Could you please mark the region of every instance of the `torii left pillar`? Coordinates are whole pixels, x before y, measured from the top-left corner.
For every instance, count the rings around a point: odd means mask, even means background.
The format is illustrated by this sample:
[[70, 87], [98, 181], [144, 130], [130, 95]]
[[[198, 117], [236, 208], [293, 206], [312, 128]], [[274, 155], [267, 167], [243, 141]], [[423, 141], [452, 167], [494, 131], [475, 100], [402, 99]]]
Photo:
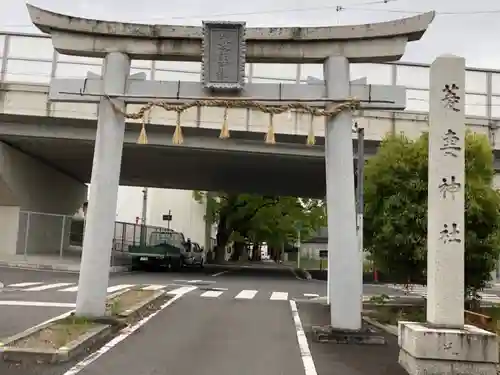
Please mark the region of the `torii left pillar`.
[[[90, 188], [88, 208], [79, 279], [79, 287], [76, 304], [76, 315], [81, 316], [97, 317], [104, 316], [105, 312], [114, 226], [116, 213], [119, 183], [125, 127], [125, 119], [123, 114], [115, 110], [112, 104], [108, 98], [102, 97], [100, 103]], [[105, 56], [103, 70], [103, 92], [118, 95], [124, 95], [130, 70], [130, 59], [125, 53], [113, 52]], [[125, 106], [123, 100], [115, 99], [116, 106], [124, 110]]]
[[[331, 328], [348, 331], [357, 331], [361, 329], [362, 295], [362, 254], [359, 250], [356, 223], [356, 211], [354, 177], [352, 133], [352, 114], [348, 111], [344, 111], [327, 122], [325, 132], [325, 151], [328, 230], [328, 297], [330, 306]], [[350, 95], [350, 72], [348, 59], [343, 56], [334, 56], [326, 59], [324, 63], [324, 75], [326, 83], [327, 94], [329, 98], [343, 98], [347, 99]]]

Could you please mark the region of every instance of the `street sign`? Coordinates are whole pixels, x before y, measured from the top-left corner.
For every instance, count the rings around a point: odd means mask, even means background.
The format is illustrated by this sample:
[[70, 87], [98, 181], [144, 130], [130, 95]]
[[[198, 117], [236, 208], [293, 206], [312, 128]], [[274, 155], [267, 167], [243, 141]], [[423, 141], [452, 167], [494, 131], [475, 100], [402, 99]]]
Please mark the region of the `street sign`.
[[202, 54], [202, 80], [205, 88], [216, 90], [242, 90], [244, 83], [246, 54], [245, 31], [245, 22], [239, 22], [203, 21], [203, 33], [204, 31]]
[[322, 259], [327, 259], [328, 257], [328, 250], [320, 250], [319, 253], [319, 257]]
[[165, 221], [171, 221], [172, 219], [172, 215], [170, 214], [165, 214], [162, 217], [164, 222]]

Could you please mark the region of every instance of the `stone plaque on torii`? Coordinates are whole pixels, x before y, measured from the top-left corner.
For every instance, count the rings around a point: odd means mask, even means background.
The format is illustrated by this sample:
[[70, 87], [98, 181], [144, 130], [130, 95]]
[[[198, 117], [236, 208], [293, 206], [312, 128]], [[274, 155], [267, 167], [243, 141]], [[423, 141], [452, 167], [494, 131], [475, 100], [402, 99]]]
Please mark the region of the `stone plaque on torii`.
[[[328, 117], [325, 132], [326, 181], [329, 243], [329, 298], [343, 304], [331, 303], [331, 325], [339, 329], [358, 330], [361, 326], [362, 288], [362, 257], [357, 244], [352, 135], [352, 97], [361, 109], [398, 110], [406, 108], [405, 88], [400, 86], [369, 85], [365, 82], [350, 82], [349, 64], [391, 61], [400, 59], [408, 42], [420, 39], [435, 15], [431, 12], [402, 20], [358, 26], [267, 28], [246, 28], [243, 23], [205, 22], [203, 27], [129, 24], [82, 19], [49, 12], [29, 5], [28, 9], [33, 23], [42, 31], [51, 34], [55, 49], [62, 54], [104, 58], [103, 77], [90, 75], [85, 79], [53, 79], [50, 89], [50, 101], [99, 103], [99, 113], [89, 201], [88, 217], [84, 243], [77, 301], [77, 315], [98, 315], [104, 311], [114, 221], [126, 116], [125, 105], [129, 103], [151, 106], [153, 101], [162, 101], [164, 109], [178, 111], [180, 106], [195, 102], [197, 106], [228, 106], [232, 103], [244, 104], [267, 113], [274, 106], [286, 110], [293, 108], [308, 108], [308, 112]], [[317, 84], [267, 84], [244, 83], [244, 63], [323, 63], [325, 83]], [[204, 61], [202, 82], [165, 82], [149, 81], [139, 75], [129, 76], [131, 59], [151, 60]], [[174, 133], [172, 144], [181, 143]], [[274, 137], [267, 137], [268, 143], [274, 143]], [[176, 133], [180, 126], [179, 113]]]

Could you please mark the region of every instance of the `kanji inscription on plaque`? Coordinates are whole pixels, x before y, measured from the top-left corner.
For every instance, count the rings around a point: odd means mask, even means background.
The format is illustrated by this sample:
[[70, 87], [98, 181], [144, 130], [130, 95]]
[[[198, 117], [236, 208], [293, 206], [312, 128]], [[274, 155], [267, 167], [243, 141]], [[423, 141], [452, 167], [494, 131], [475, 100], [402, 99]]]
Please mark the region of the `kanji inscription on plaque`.
[[206, 21], [202, 23], [204, 27], [203, 50], [202, 79], [205, 87], [214, 90], [241, 90], [244, 84], [246, 50], [244, 37], [245, 31], [245, 23], [223, 22], [210, 22]]

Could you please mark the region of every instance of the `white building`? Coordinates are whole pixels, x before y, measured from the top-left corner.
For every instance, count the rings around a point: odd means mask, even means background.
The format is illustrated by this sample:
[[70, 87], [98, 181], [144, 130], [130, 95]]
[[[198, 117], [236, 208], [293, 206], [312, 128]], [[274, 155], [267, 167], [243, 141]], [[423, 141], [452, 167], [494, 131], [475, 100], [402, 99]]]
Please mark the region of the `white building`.
[[[205, 246], [207, 231], [210, 232], [211, 226], [207, 226], [205, 222], [206, 202], [200, 203], [194, 200], [192, 191], [186, 190], [147, 188], [147, 196], [146, 225], [167, 227], [169, 223], [163, 220], [163, 215], [167, 215], [170, 211], [172, 218], [170, 224], [170, 228], [183, 233], [186, 238], [190, 238], [201, 245]], [[119, 190], [117, 208], [116, 220], [125, 222], [136, 223], [141, 223], [144, 195], [142, 187], [136, 187], [122, 186]]]

